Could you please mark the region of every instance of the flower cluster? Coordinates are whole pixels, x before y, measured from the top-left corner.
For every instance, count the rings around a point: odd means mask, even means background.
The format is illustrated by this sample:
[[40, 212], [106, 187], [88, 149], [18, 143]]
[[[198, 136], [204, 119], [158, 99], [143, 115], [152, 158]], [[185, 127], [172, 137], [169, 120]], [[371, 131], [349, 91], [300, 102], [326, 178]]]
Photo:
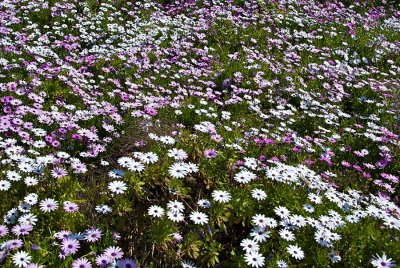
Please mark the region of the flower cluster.
[[399, 191], [400, 93], [400, 15], [396, 1], [332, 1], [317, 3], [311, 0], [260, 1], [256, 0], [82, 1], [2, 0], [0, 4], [0, 190], [3, 201], [0, 205], [0, 267], [145, 267], [149, 266], [184, 267], [230, 267], [355, 266], [393, 267], [400, 262], [399, 236], [400, 224]]

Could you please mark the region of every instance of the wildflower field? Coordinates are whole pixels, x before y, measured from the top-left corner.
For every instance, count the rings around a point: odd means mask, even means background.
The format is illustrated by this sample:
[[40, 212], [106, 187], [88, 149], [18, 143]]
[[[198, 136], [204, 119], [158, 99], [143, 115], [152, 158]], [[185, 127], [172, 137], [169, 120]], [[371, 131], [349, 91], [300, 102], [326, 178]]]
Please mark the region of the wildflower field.
[[0, 267], [58, 268], [122, 267], [396, 267], [400, 262], [400, 210], [399, 206], [400, 144], [400, 7], [399, 1], [235, 0], [98, 0], [0, 0]]

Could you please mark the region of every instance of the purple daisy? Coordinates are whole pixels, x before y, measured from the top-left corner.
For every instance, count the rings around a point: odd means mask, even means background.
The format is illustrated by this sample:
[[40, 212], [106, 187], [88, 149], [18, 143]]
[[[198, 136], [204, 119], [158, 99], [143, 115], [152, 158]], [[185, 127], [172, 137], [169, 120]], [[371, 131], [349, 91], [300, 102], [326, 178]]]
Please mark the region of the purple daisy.
[[15, 249], [21, 248], [23, 245], [23, 241], [20, 239], [14, 239], [16, 240], [11, 240], [7, 241], [7, 245], [10, 250]]
[[101, 230], [97, 229], [89, 229], [88, 231], [87, 229], [84, 239], [89, 242], [95, 242], [101, 239], [102, 234]]
[[55, 178], [61, 178], [69, 174], [67, 172], [64, 168], [59, 167], [55, 167], [51, 172], [51, 175]]
[[58, 202], [50, 198], [47, 198], [40, 202], [40, 209], [45, 212], [49, 212], [53, 211], [58, 208]]
[[19, 225], [15, 225], [12, 229], [11, 232], [17, 236], [24, 235], [28, 235], [29, 233], [33, 228], [33, 226], [29, 224], [23, 224]]
[[56, 233], [55, 236], [58, 239], [63, 240], [68, 238], [72, 233], [69, 231], [65, 230], [61, 230], [61, 231]]
[[136, 268], [138, 267], [135, 261], [131, 259], [127, 258], [128, 259], [124, 259], [120, 261], [119, 262], [120, 268]]
[[75, 239], [65, 239], [62, 243], [61, 248], [67, 255], [71, 254], [75, 254], [77, 252], [80, 247], [79, 241]]
[[85, 258], [80, 258], [76, 260], [72, 263], [72, 268], [91, 268], [92, 266], [92, 264]]
[[75, 203], [69, 201], [65, 201], [64, 204], [64, 211], [68, 212], [70, 213], [75, 212], [79, 210], [79, 206]]
[[215, 158], [217, 156], [217, 152], [213, 149], [206, 149], [204, 152], [204, 156], [207, 158]]
[[112, 259], [104, 254], [100, 254], [102, 255], [97, 256], [95, 261], [98, 266], [103, 267], [107, 267], [108, 264], [111, 263]]
[[105, 250], [104, 254], [109, 257], [113, 260], [115, 259], [119, 259], [123, 257], [123, 253], [121, 248], [112, 246], [110, 246]]
[[6, 236], [9, 232], [8, 227], [4, 225], [0, 225], [0, 237]]

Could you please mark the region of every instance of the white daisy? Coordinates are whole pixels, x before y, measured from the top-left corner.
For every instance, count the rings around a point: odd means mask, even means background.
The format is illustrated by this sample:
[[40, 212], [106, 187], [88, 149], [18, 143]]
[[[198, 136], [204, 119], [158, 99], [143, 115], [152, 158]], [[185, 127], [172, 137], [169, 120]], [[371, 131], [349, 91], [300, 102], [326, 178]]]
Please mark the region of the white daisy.
[[170, 211], [175, 213], [178, 212], [182, 212], [184, 210], [184, 206], [183, 203], [175, 200], [173, 201], [169, 201], [167, 205], [167, 207], [168, 207]]
[[157, 162], [159, 158], [158, 155], [152, 152], [148, 152], [143, 154], [139, 157], [138, 157], [141, 162], [145, 164], [151, 164]]
[[0, 191], [6, 191], [10, 189], [11, 187], [11, 183], [8, 181], [4, 180], [0, 180]]
[[291, 222], [295, 225], [299, 227], [303, 227], [307, 225], [305, 218], [300, 215], [295, 215], [291, 217], [290, 218]]
[[265, 257], [263, 257], [260, 253], [256, 252], [252, 251], [254, 252], [247, 252], [245, 255], [245, 259], [246, 263], [252, 267], [260, 267], [264, 266], [265, 261]]
[[187, 163], [186, 162], [186, 167], [189, 173], [195, 173], [199, 171], [199, 169], [197, 165], [193, 163], [189, 163], [191, 162]]
[[211, 202], [205, 199], [202, 199], [197, 202], [197, 203], [200, 207], [205, 208], [210, 208], [211, 206]]
[[173, 149], [169, 149], [167, 155], [170, 157], [174, 158], [176, 160], [183, 160], [187, 158], [188, 156], [188, 155], [184, 150], [175, 148], [171, 148]]
[[300, 247], [292, 245], [290, 245], [286, 248], [287, 250], [287, 251], [291, 256], [292, 257], [298, 260], [300, 260], [304, 258], [304, 253]]
[[127, 168], [129, 171], [136, 172], [134, 171], [139, 172], [143, 171], [145, 167], [142, 163], [132, 160], [129, 164], [128, 162]]
[[6, 175], [8, 180], [13, 181], [19, 181], [21, 179], [21, 175], [18, 173], [14, 171], [7, 171], [7, 175]]
[[256, 215], [252, 217], [252, 221], [253, 225], [258, 226], [262, 228], [265, 228], [266, 227], [267, 219], [264, 215], [260, 214], [256, 214]]
[[212, 194], [213, 199], [221, 203], [225, 203], [231, 200], [231, 196], [228, 192], [219, 190], [214, 190]]
[[98, 213], [103, 214], [107, 214], [112, 212], [112, 208], [110, 206], [106, 205], [99, 205], [95, 207], [95, 209]]
[[241, 247], [247, 252], [258, 252], [259, 250], [259, 246], [254, 240], [248, 239], [243, 239], [240, 244]]
[[305, 204], [304, 206], [303, 204], [303, 209], [307, 212], [311, 213], [314, 212], [315, 209], [314, 208], [311, 204]]
[[185, 163], [175, 163], [171, 166], [170, 166], [168, 171], [169, 171], [170, 176], [174, 177], [175, 178], [184, 178], [188, 173], [187, 167], [183, 164]]
[[280, 268], [288, 268], [289, 267], [287, 263], [288, 262], [286, 262], [282, 260], [278, 260], [277, 263], [277, 267]]
[[290, 231], [286, 229], [283, 229], [279, 231], [279, 235], [285, 240], [287, 241], [291, 241], [295, 240], [295, 236], [294, 236], [293, 232]]
[[135, 161], [132, 158], [128, 157], [122, 157], [117, 160], [118, 164], [122, 166], [123, 167], [127, 168], [132, 161]]
[[18, 217], [18, 222], [21, 224], [25, 224], [36, 225], [37, 220], [38, 220], [37, 216], [31, 213], [26, 213], [28, 214], [22, 215], [19, 219]]
[[152, 205], [148, 210], [148, 214], [151, 216], [160, 218], [161, 217], [164, 215], [164, 209], [158, 206], [154, 205]]
[[195, 224], [207, 224], [209, 219], [208, 220], [208, 216], [204, 213], [196, 211], [195, 211], [191, 213], [189, 217]]
[[159, 142], [160, 141], [165, 144], [169, 144], [171, 145], [175, 144], [175, 139], [169, 136], [163, 136], [159, 138]]
[[245, 184], [256, 178], [256, 176], [255, 174], [251, 172], [246, 170], [243, 170], [236, 174], [235, 174], [234, 178], [237, 182]]
[[121, 181], [113, 181], [108, 184], [108, 189], [112, 192], [117, 194], [121, 194], [127, 190], [127, 186], [125, 182]]
[[38, 184], [38, 179], [37, 179], [33, 177], [27, 176], [29, 177], [25, 177], [24, 179], [24, 183], [28, 186], [34, 186]]
[[340, 261], [341, 261], [341, 256], [338, 254], [339, 253], [333, 250], [331, 250], [330, 254], [329, 252], [329, 257], [332, 263], [336, 263]]
[[196, 268], [195, 264], [193, 262], [189, 261], [183, 261], [181, 262], [182, 268]]
[[169, 219], [175, 222], [180, 222], [184, 220], [184, 217], [182, 213], [181, 212], [177, 212], [169, 211], [167, 213], [168, 220]]
[[35, 205], [37, 203], [38, 199], [39, 196], [35, 193], [31, 193], [29, 194], [24, 198], [24, 202], [25, 202], [31, 205]]
[[252, 192], [252, 197], [257, 200], [259, 201], [264, 200], [267, 196], [265, 192], [263, 190], [259, 189], [253, 189]]
[[279, 206], [274, 209], [275, 214], [281, 218], [283, 218], [284, 219], [289, 217], [290, 213], [290, 211], [285, 207]]
[[250, 237], [251, 236], [252, 236], [254, 241], [259, 242], [265, 242], [270, 236], [271, 232], [264, 230], [266, 229], [261, 227], [257, 226], [251, 229]]
[[13, 255], [12, 260], [14, 264], [15, 265], [19, 267], [24, 267], [28, 265], [31, 261], [32, 258], [27, 252], [23, 251], [18, 251]]
[[371, 260], [371, 264], [375, 267], [379, 268], [394, 267], [396, 266], [395, 262], [390, 258], [387, 258], [386, 254], [384, 253], [383, 253], [381, 258], [379, 255], [374, 256], [372, 262]]

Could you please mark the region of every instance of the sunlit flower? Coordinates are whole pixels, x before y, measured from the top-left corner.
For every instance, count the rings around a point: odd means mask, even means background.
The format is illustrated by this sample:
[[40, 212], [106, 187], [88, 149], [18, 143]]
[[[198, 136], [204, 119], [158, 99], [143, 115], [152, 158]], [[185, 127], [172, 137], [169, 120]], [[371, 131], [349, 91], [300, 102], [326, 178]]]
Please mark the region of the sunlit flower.
[[108, 184], [108, 189], [112, 192], [116, 194], [120, 194], [124, 193], [127, 189], [127, 186], [125, 182], [121, 181], [113, 181]]
[[220, 190], [214, 190], [212, 194], [213, 199], [221, 203], [225, 203], [230, 201], [231, 197], [231, 196], [228, 192]]
[[293, 245], [289, 245], [287, 248], [287, 252], [294, 258], [298, 260], [300, 260], [304, 258], [304, 252], [302, 251], [300, 247]]
[[25, 267], [30, 263], [32, 258], [27, 252], [23, 251], [18, 251], [12, 256], [12, 260], [15, 266], [16, 265], [18, 267]]
[[250, 251], [245, 254], [245, 259], [246, 263], [252, 267], [260, 267], [264, 266], [265, 262], [265, 257], [264, 257], [259, 253], [255, 251]]
[[207, 215], [201, 212], [195, 211], [191, 213], [189, 217], [195, 224], [201, 224], [199, 225], [207, 224], [209, 220]]
[[245, 239], [241, 241], [240, 246], [247, 252], [258, 252], [259, 250], [259, 245], [253, 240], [249, 239]]
[[375, 267], [379, 268], [390, 267], [395, 267], [396, 265], [394, 261], [390, 258], [387, 258], [386, 253], [383, 253], [382, 256], [380, 256], [377, 254], [374, 256], [371, 262], [371, 264]]
[[154, 205], [152, 206], [148, 209], [148, 214], [151, 216], [160, 218], [161, 217], [164, 215], [164, 209], [158, 206]]
[[76, 260], [72, 263], [72, 268], [92, 268], [92, 266], [90, 262], [85, 258], [80, 258]]
[[40, 202], [40, 209], [45, 212], [50, 212], [56, 210], [58, 207], [58, 202], [53, 199], [49, 198], [47, 198]]

